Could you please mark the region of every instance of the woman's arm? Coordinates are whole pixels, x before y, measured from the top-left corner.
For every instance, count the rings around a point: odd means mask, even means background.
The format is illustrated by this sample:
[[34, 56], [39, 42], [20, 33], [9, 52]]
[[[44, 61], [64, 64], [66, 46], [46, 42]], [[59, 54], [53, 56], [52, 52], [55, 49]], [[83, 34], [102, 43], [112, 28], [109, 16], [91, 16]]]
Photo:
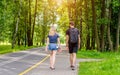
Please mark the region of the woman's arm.
[[58, 40], [57, 38], [59, 48], [61, 48], [60, 39], [59, 37]]
[[46, 46], [45, 51], [48, 51], [49, 39], [47, 36]]

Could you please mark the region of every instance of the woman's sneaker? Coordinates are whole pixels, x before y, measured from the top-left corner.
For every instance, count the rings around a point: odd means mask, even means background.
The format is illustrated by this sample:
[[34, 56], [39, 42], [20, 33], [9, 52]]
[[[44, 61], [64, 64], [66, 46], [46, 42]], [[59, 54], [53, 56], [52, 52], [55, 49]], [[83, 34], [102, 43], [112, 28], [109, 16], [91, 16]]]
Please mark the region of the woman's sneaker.
[[75, 66], [70, 66], [72, 70], [75, 70]]
[[55, 68], [50, 67], [51, 70], [55, 70]]

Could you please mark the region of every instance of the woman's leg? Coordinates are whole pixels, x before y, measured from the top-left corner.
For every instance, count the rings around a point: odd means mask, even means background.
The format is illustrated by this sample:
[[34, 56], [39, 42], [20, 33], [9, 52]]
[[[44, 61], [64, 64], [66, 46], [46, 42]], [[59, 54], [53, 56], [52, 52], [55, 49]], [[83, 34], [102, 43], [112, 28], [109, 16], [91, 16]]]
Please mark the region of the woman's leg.
[[54, 50], [53, 53], [53, 65], [54, 67], [56, 56], [56, 54], [57, 50]]
[[51, 50], [50, 57], [50, 67], [54, 68], [55, 61], [56, 55], [57, 50], [53, 50], [52, 52]]
[[52, 54], [53, 56], [53, 51], [51, 51], [50, 54], [50, 67], [53, 67], [52, 63], [53, 65], [52, 61], [53, 59], [51, 58], [53, 58]]

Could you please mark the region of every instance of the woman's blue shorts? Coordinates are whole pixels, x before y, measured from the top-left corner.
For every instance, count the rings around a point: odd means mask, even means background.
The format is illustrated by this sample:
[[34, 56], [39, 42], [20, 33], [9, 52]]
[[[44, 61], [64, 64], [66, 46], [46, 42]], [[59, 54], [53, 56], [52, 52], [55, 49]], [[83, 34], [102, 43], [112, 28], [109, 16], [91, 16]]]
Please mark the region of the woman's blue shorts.
[[50, 49], [48, 50], [58, 50], [58, 45], [55, 43], [50, 43], [48, 48]]

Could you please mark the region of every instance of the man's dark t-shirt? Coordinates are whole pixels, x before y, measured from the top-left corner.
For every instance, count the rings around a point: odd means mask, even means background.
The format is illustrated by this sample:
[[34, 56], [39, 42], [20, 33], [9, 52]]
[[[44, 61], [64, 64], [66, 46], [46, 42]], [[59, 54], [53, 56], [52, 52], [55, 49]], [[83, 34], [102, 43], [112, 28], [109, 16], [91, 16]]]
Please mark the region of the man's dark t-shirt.
[[[66, 36], [67, 34], [70, 38], [70, 29], [76, 29], [77, 32], [75, 33], [78, 33], [79, 36], [79, 30], [76, 28], [71, 28], [66, 31]], [[69, 42], [67, 43], [70, 43], [70, 39]]]
[[[69, 43], [68, 47], [69, 45], [69, 53], [77, 53], [78, 47], [78, 42], [76, 43], [70, 43], [70, 40], [68, 40], [68, 45]], [[69, 28], [66, 32], [66, 36], [67, 34], [70, 38], [70, 30]], [[77, 29], [77, 32], [79, 36], [79, 31], [76, 27], [75, 29]]]

